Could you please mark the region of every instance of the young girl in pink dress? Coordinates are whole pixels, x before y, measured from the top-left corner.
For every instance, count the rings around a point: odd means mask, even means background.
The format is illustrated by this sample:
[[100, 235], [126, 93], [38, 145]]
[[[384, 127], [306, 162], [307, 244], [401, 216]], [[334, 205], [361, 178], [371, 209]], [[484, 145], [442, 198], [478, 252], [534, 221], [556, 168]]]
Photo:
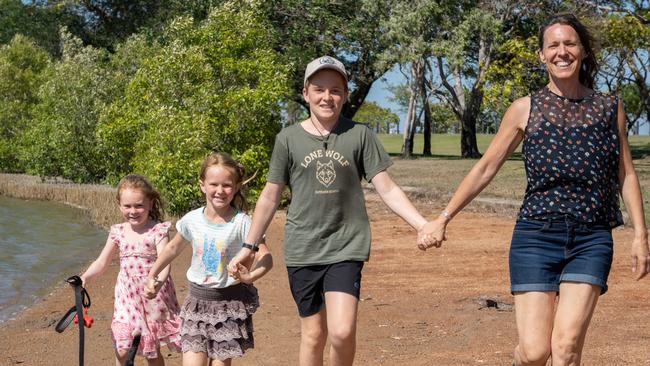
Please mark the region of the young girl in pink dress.
[[144, 176], [132, 174], [123, 178], [118, 185], [117, 198], [120, 210], [125, 222], [111, 226], [106, 244], [100, 255], [81, 276], [84, 286], [105, 271], [113, 258], [115, 252], [119, 249], [120, 269], [115, 287], [115, 299], [111, 330], [117, 365], [124, 365], [128, 351], [135, 333], [141, 333], [141, 342], [137, 353], [146, 357], [149, 366], [164, 365], [164, 360], [160, 352], [160, 345], [166, 345], [174, 351], [180, 351], [180, 328], [179, 307], [173, 283], [169, 274], [169, 265], [162, 270], [159, 277], [163, 283], [160, 291], [154, 299], [147, 299], [143, 294], [149, 270], [168, 241], [169, 222], [161, 222], [163, 211], [159, 194]]

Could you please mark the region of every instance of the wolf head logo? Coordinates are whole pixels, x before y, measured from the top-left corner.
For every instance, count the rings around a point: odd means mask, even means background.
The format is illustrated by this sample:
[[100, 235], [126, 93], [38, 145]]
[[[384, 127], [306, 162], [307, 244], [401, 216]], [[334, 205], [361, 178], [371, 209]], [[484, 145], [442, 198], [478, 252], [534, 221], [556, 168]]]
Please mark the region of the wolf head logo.
[[316, 172], [317, 180], [326, 187], [329, 187], [333, 183], [336, 178], [336, 172], [334, 168], [334, 164], [332, 160], [328, 161], [330, 162], [324, 164], [317, 160], [317, 168]]

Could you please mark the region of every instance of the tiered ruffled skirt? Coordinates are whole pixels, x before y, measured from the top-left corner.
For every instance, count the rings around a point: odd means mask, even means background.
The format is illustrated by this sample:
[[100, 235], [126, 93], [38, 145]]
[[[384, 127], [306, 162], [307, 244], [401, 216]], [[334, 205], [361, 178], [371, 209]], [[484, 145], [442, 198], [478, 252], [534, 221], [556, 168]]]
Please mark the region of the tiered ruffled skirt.
[[246, 284], [238, 284], [220, 289], [207, 288], [190, 282], [189, 287], [189, 293], [181, 309], [180, 317], [182, 318], [181, 337], [182, 352], [206, 353], [210, 359], [224, 360], [243, 356], [246, 350], [254, 347], [252, 314], [256, 311], [259, 305], [257, 290], [254, 286]]

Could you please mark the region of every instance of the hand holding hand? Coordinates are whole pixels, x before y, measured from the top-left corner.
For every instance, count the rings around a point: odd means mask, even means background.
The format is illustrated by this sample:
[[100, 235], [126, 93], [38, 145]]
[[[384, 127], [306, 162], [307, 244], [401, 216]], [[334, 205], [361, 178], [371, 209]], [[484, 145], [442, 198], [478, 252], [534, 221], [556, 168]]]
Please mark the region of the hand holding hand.
[[251, 275], [250, 272], [247, 267], [241, 264], [238, 264], [238, 271], [234, 273], [233, 277], [238, 280], [242, 283], [250, 284], [254, 283]]
[[640, 236], [635, 236], [634, 240], [632, 244], [632, 251], [631, 255], [632, 263], [632, 272], [636, 275], [634, 279], [639, 280], [646, 276], [650, 271], [650, 255], [648, 245], [648, 239], [647, 234]]
[[418, 236], [417, 243], [419, 249], [425, 251], [430, 248], [433, 247], [439, 248], [444, 240], [446, 240], [446, 227], [448, 220], [446, 217], [440, 216], [440, 217], [423, 225], [418, 232]]
[[235, 277], [238, 272], [239, 266], [240, 265], [248, 260], [253, 257], [254, 257], [255, 253], [250, 249], [246, 248], [242, 248], [239, 252], [229, 263], [227, 267], [228, 272], [230, 276]]
[[155, 298], [158, 292], [162, 286], [163, 282], [159, 281], [152, 277], [148, 277], [147, 280], [144, 291], [144, 295], [147, 299], [151, 299]]

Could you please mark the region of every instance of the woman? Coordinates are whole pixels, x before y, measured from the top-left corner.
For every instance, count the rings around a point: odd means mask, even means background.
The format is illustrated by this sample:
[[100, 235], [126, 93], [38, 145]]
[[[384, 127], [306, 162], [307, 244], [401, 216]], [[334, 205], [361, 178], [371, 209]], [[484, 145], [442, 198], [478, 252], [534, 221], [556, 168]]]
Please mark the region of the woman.
[[445, 240], [445, 229], [451, 219], [487, 186], [504, 162], [521, 142], [528, 183], [525, 196], [512, 237], [509, 260], [512, 293], [515, 299], [516, 320], [519, 340], [514, 352], [515, 365], [545, 365], [550, 357], [554, 366], [579, 365], [586, 332], [599, 296], [607, 291], [607, 279], [612, 261], [612, 228], [622, 224], [618, 193], [622, 196], [635, 232], [632, 248], [632, 267], [637, 280], [645, 276], [649, 269], [647, 233], [638, 178], [635, 172], [627, 139], [624, 108], [618, 98], [601, 94], [592, 90], [597, 67], [588, 30], [572, 14], [561, 14], [553, 18], [539, 30], [539, 57], [546, 67], [549, 77], [549, 84], [532, 95], [515, 100], [505, 114], [498, 132], [485, 154], [466, 176], [443, 212], [422, 230], [435, 233], [419, 247], [424, 250]]

